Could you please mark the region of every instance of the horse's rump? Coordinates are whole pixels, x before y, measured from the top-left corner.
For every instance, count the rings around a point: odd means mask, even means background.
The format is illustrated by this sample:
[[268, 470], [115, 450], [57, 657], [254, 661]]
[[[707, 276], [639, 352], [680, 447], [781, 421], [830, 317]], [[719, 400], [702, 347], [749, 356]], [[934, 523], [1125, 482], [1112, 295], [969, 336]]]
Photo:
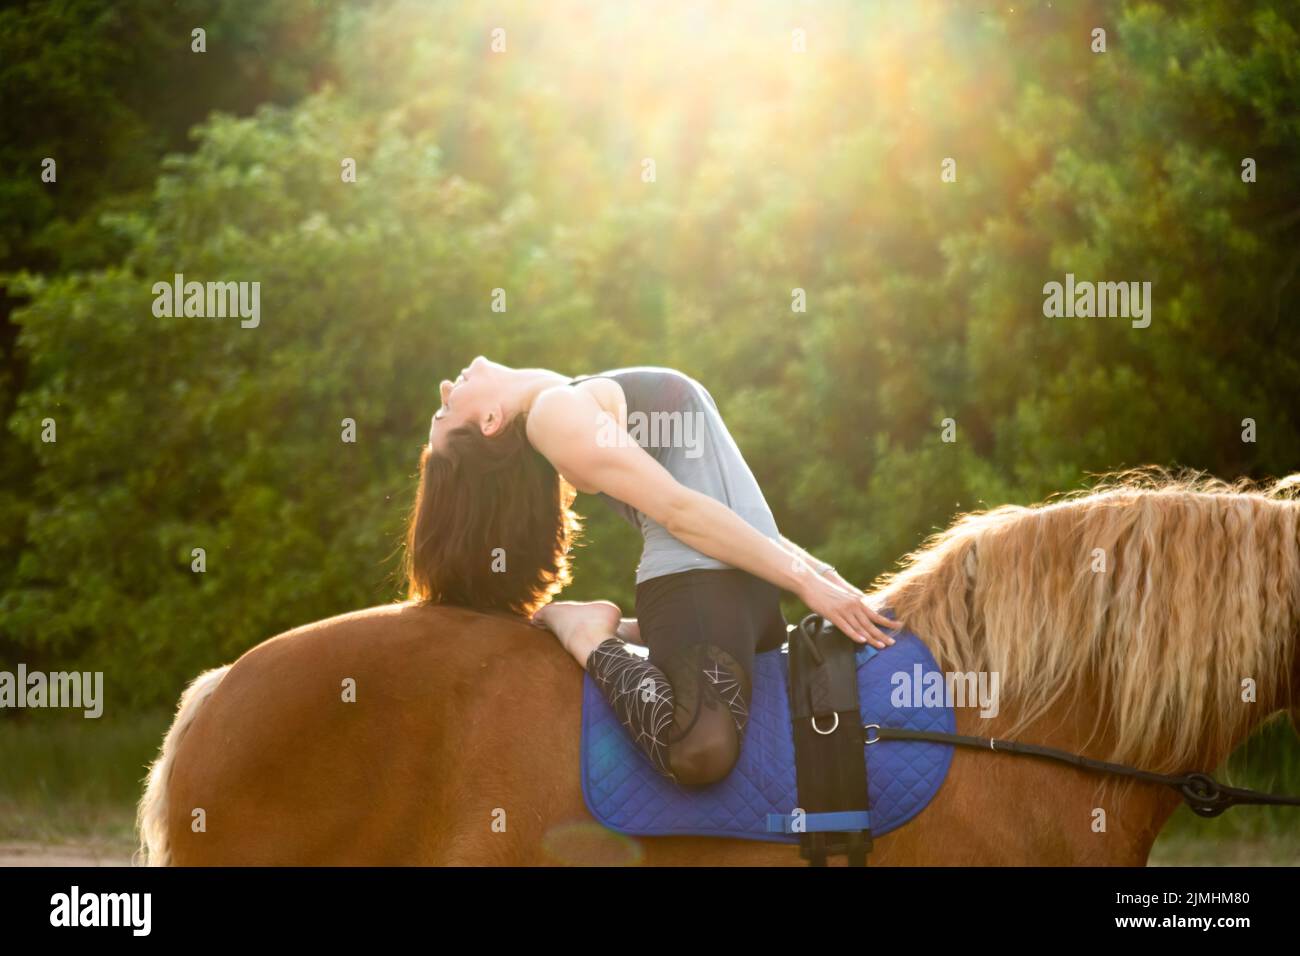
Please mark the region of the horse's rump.
[[[397, 604], [346, 614], [286, 632], [246, 652], [190, 709], [170, 751], [165, 746], [141, 806], [148, 809], [148, 843], [159, 850], [156, 862], [221, 864], [330, 863], [380, 864], [442, 861], [448, 844], [445, 826], [462, 814], [448, 802], [484, 799], [516, 770], [504, 760], [519, 744], [502, 732], [517, 725], [500, 720], [499, 712], [519, 714], [519, 730], [553, 757], [577, 728], [579, 671], [549, 635], [514, 619], [453, 608]], [[568, 699], [573, 721], [554, 726]], [[474, 753], [463, 746], [473, 728]]]

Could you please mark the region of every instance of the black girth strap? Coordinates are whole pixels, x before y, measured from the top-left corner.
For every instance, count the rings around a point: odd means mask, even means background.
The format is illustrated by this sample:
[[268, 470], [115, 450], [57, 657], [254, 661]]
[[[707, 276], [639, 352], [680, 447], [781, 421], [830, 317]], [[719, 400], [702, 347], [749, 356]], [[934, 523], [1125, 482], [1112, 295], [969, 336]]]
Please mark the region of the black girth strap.
[[805, 617], [789, 640], [790, 700], [796, 764], [797, 795], [803, 813], [794, 824], [793, 832], [801, 832], [801, 854], [812, 865], [826, 865], [828, 855], [846, 853], [850, 866], [865, 866], [871, 842], [864, 730], [860, 720], [855, 643], [817, 613]]

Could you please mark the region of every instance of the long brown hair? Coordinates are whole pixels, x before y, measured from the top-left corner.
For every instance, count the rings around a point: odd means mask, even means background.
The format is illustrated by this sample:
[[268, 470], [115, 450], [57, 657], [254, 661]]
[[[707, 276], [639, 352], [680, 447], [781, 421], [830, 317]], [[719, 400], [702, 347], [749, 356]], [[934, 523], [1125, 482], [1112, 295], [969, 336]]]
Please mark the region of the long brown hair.
[[487, 437], [473, 423], [449, 431], [442, 449], [436, 451], [426, 445], [421, 455], [419, 484], [407, 532], [405, 563], [409, 600], [529, 615], [571, 582], [569, 549], [581, 531], [581, 520], [570, 507], [577, 492], [526, 439], [526, 414], [520, 414], [495, 436]]

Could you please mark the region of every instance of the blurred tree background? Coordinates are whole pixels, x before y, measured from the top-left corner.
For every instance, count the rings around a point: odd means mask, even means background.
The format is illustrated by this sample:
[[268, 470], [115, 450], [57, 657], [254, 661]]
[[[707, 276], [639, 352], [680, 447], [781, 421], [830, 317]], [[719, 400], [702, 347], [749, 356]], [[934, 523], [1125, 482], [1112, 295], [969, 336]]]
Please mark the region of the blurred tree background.
[[[1094, 473], [1151, 463], [1261, 479], [1300, 470], [1300, 327], [1300, 6], [1280, 0], [1031, 2], [1005, 7], [905, 0], [694, 4], [318, 2], [64, 0], [0, 10], [0, 266], [3, 276], [0, 382], [0, 658], [40, 667], [101, 669], [118, 705], [171, 704], [188, 678], [291, 626], [400, 597], [398, 547], [439, 382], [479, 352], [506, 363], [577, 373], [633, 363], [678, 366], [710, 387], [787, 535], [864, 584], [960, 511], [1078, 488]], [[639, 541], [592, 499], [578, 498], [589, 525], [569, 597], [611, 597], [629, 608]], [[155, 318], [152, 285], [178, 273], [189, 279], [261, 282], [261, 326], [243, 330], [237, 319]], [[1138, 329], [1122, 318], [1044, 318], [1044, 282], [1079, 280], [1152, 282], [1151, 326]], [[207, 29], [207, 53], [190, 53], [192, 28]], [[58, 183], [40, 181], [42, 158], [58, 161]], [[342, 419], [357, 420], [357, 443], [340, 442]], [[191, 573], [191, 550], [206, 549], [207, 573]], [[57, 443], [41, 442], [43, 419], [57, 421]], [[342, 159], [356, 160], [357, 182], [341, 181]], [[507, 312], [491, 311], [494, 288], [506, 290]], [[791, 311], [794, 288], [806, 290], [807, 312]], [[1256, 160], [1258, 181], [1242, 182], [1244, 158]], [[1106, 53], [1093, 52], [1093, 28], [1106, 29]], [[956, 160], [956, 182], [941, 181], [944, 159]], [[1256, 422], [1257, 441], [1242, 441], [1243, 419]]]

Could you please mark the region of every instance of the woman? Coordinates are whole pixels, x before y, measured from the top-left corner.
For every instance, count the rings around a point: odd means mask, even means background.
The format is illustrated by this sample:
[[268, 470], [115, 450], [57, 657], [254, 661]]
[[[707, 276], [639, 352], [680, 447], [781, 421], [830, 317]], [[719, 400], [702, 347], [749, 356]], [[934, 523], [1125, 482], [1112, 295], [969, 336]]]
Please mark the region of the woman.
[[[683, 784], [701, 785], [723, 779], [737, 761], [748, 715], [753, 655], [782, 645], [787, 629], [779, 605], [780, 590], [790, 591], [852, 638], [881, 648], [894, 642], [880, 630], [897, 625], [870, 607], [861, 591], [780, 535], [763, 495], [704, 386], [678, 371], [655, 367], [626, 368], [572, 378], [544, 369], [515, 369], [478, 357], [455, 380], [440, 383], [442, 405], [434, 415], [408, 540], [407, 567], [413, 598], [525, 614], [554, 633], [568, 652], [587, 670], [657, 770]], [[599, 495], [642, 533], [645, 543], [636, 578], [636, 619], [621, 619], [619, 607], [607, 601], [546, 603], [569, 580], [567, 552], [579, 525], [569, 507], [575, 490]], [[629, 649], [630, 641], [647, 646], [648, 658]]]

